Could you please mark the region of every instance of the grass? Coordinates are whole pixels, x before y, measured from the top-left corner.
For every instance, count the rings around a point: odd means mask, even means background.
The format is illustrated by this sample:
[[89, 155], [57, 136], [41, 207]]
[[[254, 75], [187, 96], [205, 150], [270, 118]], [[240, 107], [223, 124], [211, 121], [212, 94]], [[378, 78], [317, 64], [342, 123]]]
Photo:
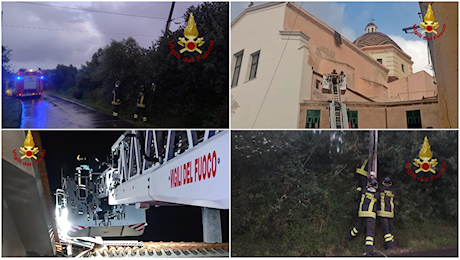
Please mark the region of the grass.
[[[333, 219], [328, 221], [329, 228], [323, 228], [320, 232], [314, 224], [307, 225], [291, 224], [282, 236], [274, 237], [260, 237], [253, 233], [242, 235], [232, 234], [232, 256], [362, 256], [365, 250], [365, 228], [358, 235], [358, 236], [351, 241], [347, 241], [348, 229], [340, 229], [337, 225], [333, 224]], [[395, 228], [394, 232], [395, 240], [395, 245], [397, 249], [395, 254], [419, 251], [435, 250], [448, 247], [457, 246], [457, 224], [453, 224], [441, 221], [429, 221], [427, 220], [421, 223], [404, 223], [403, 228]], [[384, 245], [383, 234], [379, 224], [376, 224], [376, 233], [374, 237], [374, 245], [377, 250], [387, 255]]]
[[21, 124], [22, 105], [20, 100], [12, 97], [4, 97], [2, 94], [2, 127], [5, 128], [19, 128]]

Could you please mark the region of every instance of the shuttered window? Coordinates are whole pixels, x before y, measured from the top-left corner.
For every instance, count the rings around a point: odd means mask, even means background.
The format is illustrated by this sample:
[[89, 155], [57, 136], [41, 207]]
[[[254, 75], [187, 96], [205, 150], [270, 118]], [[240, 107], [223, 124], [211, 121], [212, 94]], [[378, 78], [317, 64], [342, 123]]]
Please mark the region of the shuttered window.
[[407, 127], [408, 128], [422, 128], [420, 110], [415, 110], [411, 111], [406, 111]]
[[358, 128], [358, 111], [347, 111], [348, 120], [349, 124], [351, 127], [352, 128]]
[[306, 128], [320, 128], [320, 110], [307, 110], [307, 117], [306, 124]]

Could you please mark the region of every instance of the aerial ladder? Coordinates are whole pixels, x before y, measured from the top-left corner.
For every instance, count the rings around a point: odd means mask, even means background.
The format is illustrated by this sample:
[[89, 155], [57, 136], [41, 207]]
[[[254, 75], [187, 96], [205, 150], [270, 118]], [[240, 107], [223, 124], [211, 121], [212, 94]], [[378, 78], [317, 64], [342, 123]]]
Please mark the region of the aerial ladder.
[[[61, 189], [56, 190], [56, 216], [61, 244], [66, 247], [67, 256], [113, 257], [125, 256], [129, 257], [138, 256], [149, 257], [214, 256], [228, 256], [228, 243], [222, 243], [222, 235], [220, 213], [221, 209], [229, 209], [229, 131], [196, 131], [151, 130], [147, 131], [126, 131], [111, 147], [110, 161], [106, 162], [99, 162], [102, 172], [96, 172], [84, 162], [77, 168], [74, 176], [62, 177]], [[138, 236], [143, 234], [147, 225], [145, 210], [152, 206], [181, 206], [182, 204], [202, 207], [203, 243], [173, 243], [130, 241], [105, 241], [102, 237], [115, 237]], [[87, 160], [78, 156], [78, 160]], [[74, 253], [73, 247], [79, 248]]]
[[330, 113], [330, 129], [349, 129], [349, 127], [346, 105], [342, 102], [341, 95], [345, 93], [346, 89], [346, 77], [343, 73], [343, 71], [339, 74], [337, 74], [335, 68], [332, 73], [323, 75], [322, 90], [323, 93], [332, 93], [332, 101], [329, 107]]

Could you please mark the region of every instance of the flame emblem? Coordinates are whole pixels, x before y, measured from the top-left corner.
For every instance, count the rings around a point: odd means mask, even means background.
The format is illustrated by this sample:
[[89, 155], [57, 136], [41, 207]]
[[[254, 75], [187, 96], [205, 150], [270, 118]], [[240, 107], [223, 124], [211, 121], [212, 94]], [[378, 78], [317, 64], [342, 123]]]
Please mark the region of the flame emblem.
[[434, 29], [437, 29], [439, 26], [438, 22], [435, 22], [435, 20], [431, 6], [431, 4], [429, 4], [426, 15], [424, 17], [424, 21], [426, 22], [421, 22], [420, 25], [421, 28], [424, 29], [421, 33], [427, 32], [428, 33], [433, 33], [437, 34], [437, 31]]
[[30, 159], [31, 158], [37, 159], [37, 157], [35, 156], [39, 151], [38, 147], [35, 147], [35, 143], [34, 143], [32, 135], [30, 129], [24, 142], [24, 147], [20, 147], [20, 153], [23, 154], [24, 154], [21, 158], [21, 159], [28, 158]]
[[186, 51], [191, 52], [197, 51], [202, 55], [202, 51], [197, 48], [201, 46], [206, 42], [204, 40], [203, 42], [203, 37], [199, 38], [197, 38], [198, 36], [199, 35], [194, 18], [193, 13], [191, 13], [186, 27], [184, 31], [184, 34], [185, 38], [183, 37], [179, 37], [179, 39], [178, 44], [185, 47], [178, 52], [182, 53]]
[[420, 159], [415, 158], [413, 164], [418, 167], [420, 168], [415, 171], [415, 173], [421, 172], [419, 171], [436, 173], [437, 172], [431, 168], [435, 166], [438, 164], [436, 159], [431, 160], [432, 156], [432, 153], [426, 135], [423, 143], [422, 148], [419, 153], [419, 155]]

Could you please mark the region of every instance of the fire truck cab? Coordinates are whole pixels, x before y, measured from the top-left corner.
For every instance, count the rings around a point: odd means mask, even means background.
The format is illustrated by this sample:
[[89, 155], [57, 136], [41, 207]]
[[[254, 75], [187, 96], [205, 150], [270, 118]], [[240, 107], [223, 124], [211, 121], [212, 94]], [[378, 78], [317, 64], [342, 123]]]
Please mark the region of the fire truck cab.
[[28, 70], [22, 67], [18, 72], [15, 73], [14, 78], [14, 84], [13, 95], [16, 97], [24, 97], [29, 96], [36, 97], [34, 96], [40, 97], [43, 92], [43, 81], [44, 77], [43, 73], [39, 67], [39, 71], [34, 71], [31, 69]]

